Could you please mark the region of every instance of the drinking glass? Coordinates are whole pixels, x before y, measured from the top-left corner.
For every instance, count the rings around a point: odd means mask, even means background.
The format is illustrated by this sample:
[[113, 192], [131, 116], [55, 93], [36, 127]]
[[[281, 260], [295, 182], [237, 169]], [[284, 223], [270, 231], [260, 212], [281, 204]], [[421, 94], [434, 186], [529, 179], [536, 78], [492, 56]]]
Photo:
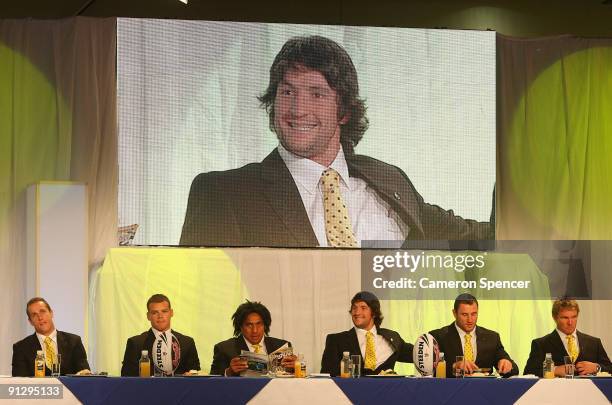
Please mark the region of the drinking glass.
[[55, 355], [54, 363], [53, 361], [52, 366], [51, 373], [52, 377], [59, 377], [61, 372], [61, 353], [60, 355], [59, 353]]
[[465, 368], [464, 361], [464, 356], [456, 356], [455, 361], [455, 363], [459, 363], [460, 364], [456, 366], [454, 370], [454, 374], [455, 378], [463, 378], [465, 373], [464, 366]]
[[575, 366], [572, 360], [571, 356], [564, 356], [565, 374], [565, 378], [572, 379], [574, 378]]
[[359, 355], [351, 355], [351, 361], [352, 365], [351, 376], [353, 378], [359, 378], [361, 374], [361, 356]]

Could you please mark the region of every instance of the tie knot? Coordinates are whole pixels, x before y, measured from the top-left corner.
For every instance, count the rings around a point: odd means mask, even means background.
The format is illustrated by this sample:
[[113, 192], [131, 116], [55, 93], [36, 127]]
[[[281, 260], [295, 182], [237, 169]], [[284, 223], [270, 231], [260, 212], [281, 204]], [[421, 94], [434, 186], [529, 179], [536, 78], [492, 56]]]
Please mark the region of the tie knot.
[[253, 345], [254, 351], [255, 353], [259, 353], [260, 351], [261, 345], [259, 344], [255, 344]]
[[373, 337], [373, 333], [370, 331], [366, 331], [366, 336], [369, 337]]
[[48, 344], [52, 342], [52, 339], [48, 336], [46, 337], [45, 338], [44, 342]]
[[331, 168], [329, 168], [322, 172], [321, 178], [321, 182], [322, 186], [326, 189], [335, 189], [339, 187], [339, 180], [340, 178], [338, 172]]
[[465, 335], [465, 339], [471, 339], [471, 334], [467, 333]]
[[573, 335], [566, 335], [567, 340], [569, 341], [573, 341], [574, 338]]

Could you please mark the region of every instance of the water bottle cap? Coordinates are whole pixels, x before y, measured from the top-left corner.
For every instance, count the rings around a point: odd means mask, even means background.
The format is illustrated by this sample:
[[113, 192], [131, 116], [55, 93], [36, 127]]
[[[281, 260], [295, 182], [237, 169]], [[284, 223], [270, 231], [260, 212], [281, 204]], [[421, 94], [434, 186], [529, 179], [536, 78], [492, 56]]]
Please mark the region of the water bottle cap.
[[44, 354], [43, 350], [37, 350], [37, 355], [44, 355]]
[[343, 351], [343, 356], [349, 356], [350, 352], [346, 351], [344, 353]]
[[141, 353], [143, 355], [148, 355], [148, 350], [142, 350]]

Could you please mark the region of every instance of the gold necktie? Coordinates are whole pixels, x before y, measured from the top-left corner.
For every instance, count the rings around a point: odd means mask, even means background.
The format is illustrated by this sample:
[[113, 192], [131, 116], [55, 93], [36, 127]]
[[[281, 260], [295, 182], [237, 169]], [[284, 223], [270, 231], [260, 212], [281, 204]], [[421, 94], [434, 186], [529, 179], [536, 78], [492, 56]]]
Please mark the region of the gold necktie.
[[577, 347], [576, 348], [575, 340], [573, 335], [566, 335], [568, 352], [571, 358], [572, 362], [575, 362], [579, 354], [579, 351]]
[[366, 369], [375, 370], [376, 368], [376, 355], [374, 337], [373, 333], [370, 331], [366, 331], [366, 338], [365, 361], [364, 366]]
[[348, 210], [340, 192], [339, 182], [340, 178], [339, 174], [333, 169], [329, 168], [323, 172], [320, 180], [323, 190], [323, 202], [325, 213], [325, 229], [328, 242], [330, 247], [358, 247], [357, 242], [348, 213]]
[[474, 362], [474, 357], [471, 339], [471, 335], [469, 334], [465, 334], [464, 356], [465, 360]]
[[55, 350], [53, 346], [53, 342], [51, 338], [50, 337], [46, 337], [44, 341], [46, 356], [46, 364], [49, 369], [52, 369], [52, 365], [55, 361]]
[[255, 344], [253, 345], [254, 351], [254, 353], [258, 354], [261, 353], [261, 345], [259, 344]]

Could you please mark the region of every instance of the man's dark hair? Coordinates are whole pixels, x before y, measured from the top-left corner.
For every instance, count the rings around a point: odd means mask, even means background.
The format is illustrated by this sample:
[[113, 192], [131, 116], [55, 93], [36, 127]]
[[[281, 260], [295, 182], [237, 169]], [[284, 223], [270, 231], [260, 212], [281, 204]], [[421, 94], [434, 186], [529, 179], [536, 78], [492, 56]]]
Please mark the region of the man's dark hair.
[[252, 302], [246, 299], [246, 302], [240, 305], [232, 316], [232, 318], [234, 329], [234, 336], [237, 336], [241, 334], [241, 328], [245, 320], [249, 315], [253, 313], [257, 313], [261, 318], [264, 324], [264, 329], [265, 335], [268, 335], [270, 329], [271, 321], [271, 315], [268, 309], [264, 305], [259, 302]]
[[26, 313], [28, 317], [28, 319], [30, 319], [30, 315], [28, 309], [30, 305], [37, 302], [41, 302], [45, 305], [49, 312], [53, 312], [52, 311], [49, 304], [48, 303], [44, 298], [40, 297], [33, 297], [27, 302], [26, 307]]
[[381, 325], [384, 318], [381, 311], [379, 299], [373, 293], [366, 291], [361, 291], [354, 295], [351, 301], [351, 308], [348, 313], [352, 313], [352, 307], [355, 303], [360, 302], [366, 303], [371, 310], [374, 319], [374, 323], [377, 328]]
[[335, 42], [327, 38], [319, 36], [309, 36], [307, 37], [295, 37], [288, 40], [277, 55], [270, 69], [270, 78], [268, 87], [265, 93], [258, 98], [269, 115], [271, 131], [275, 131], [274, 103], [279, 83], [282, 81], [287, 71], [301, 67], [320, 72], [325, 78], [328, 84], [338, 95], [339, 118], [349, 115], [348, 121], [341, 126], [340, 141], [346, 154], [351, 154], [367, 129], [369, 121], [366, 116], [366, 108], [364, 100], [360, 99], [357, 72], [349, 55], [342, 47]]
[[148, 299], [147, 304], [147, 311], [149, 311], [149, 305], [152, 303], [157, 303], [168, 302], [168, 307], [171, 308], [171, 304], [169, 298], [166, 296], [162, 294], [154, 294]]
[[458, 309], [460, 304], [464, 304], [471, 305], [475, 303], [478, 307], [478, 302], [476, 298], [472, 295], [467, 293], [463, 293], [458, 296], [457, 297], [454, 302], [454, 310], [456, 313]]

